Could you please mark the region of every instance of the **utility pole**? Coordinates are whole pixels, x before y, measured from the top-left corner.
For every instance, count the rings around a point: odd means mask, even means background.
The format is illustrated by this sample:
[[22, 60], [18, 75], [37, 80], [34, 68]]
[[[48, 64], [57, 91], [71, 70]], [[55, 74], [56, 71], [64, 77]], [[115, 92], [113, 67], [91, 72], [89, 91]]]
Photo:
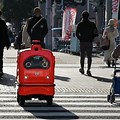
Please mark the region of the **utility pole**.
[[61, 4], [62, 6], [61, 10], [63, 11], [63, 8], [64, 2], [65, 1], [61, 0]]
[[104, 25], [104, 1], [102, 0], [97, 0], [97, 27], [100, 34], [102, 34], [103, 29]]
[[38, 6], [38, 0], [34, 0], [34, 5], [37, 6]]
[[40, 7], [40, 1], [38, 0], [38, 7]]
[[87, 0], [87, 12], [89, 12], [89, 0]]
[[107, 24], [109, 19], [112, 18], [112, 0], [106, 0], [105, 7], [106, 5], [105, 12], [105, 27]]
[[52, 50], [52, 30], [51, 32], [52, 24], [52, 17], [51, 4], [51, 0], [46, 0], [46, 18], [48, 26], [48, 34], [47, 34], [45, 42], [46, 46], [47, 49]]

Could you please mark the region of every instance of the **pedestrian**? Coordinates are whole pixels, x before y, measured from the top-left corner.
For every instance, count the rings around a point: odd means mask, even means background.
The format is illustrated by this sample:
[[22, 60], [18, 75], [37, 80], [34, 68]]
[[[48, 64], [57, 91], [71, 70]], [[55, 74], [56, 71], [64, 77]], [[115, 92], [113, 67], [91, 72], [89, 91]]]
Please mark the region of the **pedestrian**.
[[31, 44], [32, 42], [32, 40], [40, 40], [40, 45], [44, 48], [45, 48], [44, 39], [48, 31], [48, 28], [46, 19], [43, 17], [42, 17], [41, 13], [41, 9], [39, 7], [35, 7], [33, 11], [33, 17], [29, 18], [28, 21], [27, 31], [31, 39]]
[[6, 49], [8, 50], [10, 46], [10, 43], [8, 35], [8, 30], [7, 26], [5, 22], [2, 18], [1, 15], [2, 17], [2, 11], [0, 11], [0, 77], [2, 77], [3, 73], [3, 59], [4, 47], [8, 48]]
[[9, 27], [8, 30], [8, 35], [10, 42], [10, 43], [14, 43], [15, 41], [15, 39], [12, 31]]
[[84, 64], [85, 56], [86, 54], [88, 59], [87, 64], [88, 64], [87, 73], [88, 76], [92, 76], [90, 69], [91, 69], [92, 59], [92, 51], [94, 38], [98, 36], [98, 31], [94, 22], [91, 22], [89, 19], [89, 13], [87, 11], [83, 11], [81, 15], [82, 19], [78, 24], [76, 30], [76, 37], [79, 39], [80, 43], [80, 55], [81, 57], [80, 62], [81, 68], [79, 70], [80, 73], [83, 74], [84, 74]]
[[21, 25], [21, 27], [16, 37], [14, 44], [14, 48], [20, 50], [20, 49], [24, 49], [25, 48], [23, 43], [22, 45], [22, 37], [23, 25]]
[[28, 23], [27, 21], [23, 27], [22, 36], [22, 43], [25, 47], [26, 48], [30, 48], [31, 46], [30, 37], [27, 32], [27, 29]]
[[115, 39], [119, 36], [119, 32], [118, 32], [117, 28], [114, 27], [114, 19], [110, 19], [108, 23], [108, 25], [104, 30], [102, 37], [105, 38], [107, 36], [110, 41], [110, 45], [109, 49], [104, 51], [104, 60], [108, 66], [109, 67], [110, 67], [112, 63], [112, 67], [114, 64], [114, 60], [111, 56], [111, 54], [114, 50], [116, 46], [116, 42]]

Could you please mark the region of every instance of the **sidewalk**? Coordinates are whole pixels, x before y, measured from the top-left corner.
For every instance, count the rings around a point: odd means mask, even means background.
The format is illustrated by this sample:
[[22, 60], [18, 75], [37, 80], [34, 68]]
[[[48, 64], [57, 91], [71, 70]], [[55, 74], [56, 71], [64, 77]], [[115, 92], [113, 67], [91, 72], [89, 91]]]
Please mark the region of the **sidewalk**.
[[[93, 56], [93, 62], [91, 72], [92, 70], [93, 77], [90, 77], [86, 75], [82, 75], [78, 72], [79, 66], [79, 56], [67, 54], [66, 53], [54, 52], [52, 53], [54, 54], [56, 59], [55, 72], [55, 80], [56, 88], [55, 86], [56, 94], [108, 94], [111, 84], [112, 80], [113, 68], [108, 68], [103, 62], [103, 57], [101, 56]], [[4, 58], [4, 80], [1, 80], [0, 83], [0, 91], [2, 91], [4, 93], [11, 92], [15, 93], [16, 84], [15, 86], [16, 78], [15, 80], [16, 72], [16, 58], [17, 50], [12, 49], [8, 51], [6, 50], [5, 49]], [[85, 67], [87, 67], [87, 64], [85, 64]]]
[[[57, 52], [53, 52], [54, 55], [56, 60], [56, 64], [79, 64], [79, 59], [80, 59], [79, 55], [72, 55], [67, 53]], [[13, 63], [14, 62], [15, 63], [16, 62], [17, 50], [16, 50], [12, 48], [8, 50], [5, 49], [4, 52], [4, 63]], [[98, 55], [94, 54], [93, 55], [93, 64], [104, 64], [103, 57], [104, 56], [101, 56], [97, 54]]]

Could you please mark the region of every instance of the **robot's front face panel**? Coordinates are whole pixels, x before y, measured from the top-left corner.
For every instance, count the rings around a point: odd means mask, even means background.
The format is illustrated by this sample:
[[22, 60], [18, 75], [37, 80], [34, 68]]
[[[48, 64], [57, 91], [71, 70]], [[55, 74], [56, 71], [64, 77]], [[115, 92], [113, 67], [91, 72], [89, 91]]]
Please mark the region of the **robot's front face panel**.
[[50, 67], [50, 63], [45, 57], [41, 56], [33, 56], [28, 58], [27, 58], [24, 63], [24, 67], [27, 69], [37, 69], [35, 68], [44, 69], [48, 69]]

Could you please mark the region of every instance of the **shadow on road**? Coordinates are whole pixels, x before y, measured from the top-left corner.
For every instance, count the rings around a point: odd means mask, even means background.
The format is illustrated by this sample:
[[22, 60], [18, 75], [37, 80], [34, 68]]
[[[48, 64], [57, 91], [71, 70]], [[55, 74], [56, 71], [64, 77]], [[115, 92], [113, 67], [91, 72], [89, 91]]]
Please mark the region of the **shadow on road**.
[[55, 79], [58, 80], [65, 81], [69, 82], [70, 80], [70, 78], [68, 77], [59, 76], [55, 75]]
[[60, 119], [78, 119], [79, 117], [70, 111], [59, 105], [55, 103], [51, 104], [53, 105], [48, 105], [44, 102], [40, 102], [38, 101], [36, 102], [26, 102], [25, 106], [23, 107], [25, 111], [32, 113], [34, 117], [35, 116], [36, 118], [43, 119], [57, 119], [55, 120]]
[[3, 76], [0, 80], [0, 84], [8, 86], [16, 86], [16, 80], [15, 76], [5, 73], [4, 74]]
[[114, 107], [115, 106], [116, 107], [120, 107], [120, 100], [115, 101], [113, 104], [110, 104]]
[[97, 79], [98, 81], [105, 82], [112, 82], [112, 79], [102, 77], [96, 76], [90, 76], [93, 78]]

